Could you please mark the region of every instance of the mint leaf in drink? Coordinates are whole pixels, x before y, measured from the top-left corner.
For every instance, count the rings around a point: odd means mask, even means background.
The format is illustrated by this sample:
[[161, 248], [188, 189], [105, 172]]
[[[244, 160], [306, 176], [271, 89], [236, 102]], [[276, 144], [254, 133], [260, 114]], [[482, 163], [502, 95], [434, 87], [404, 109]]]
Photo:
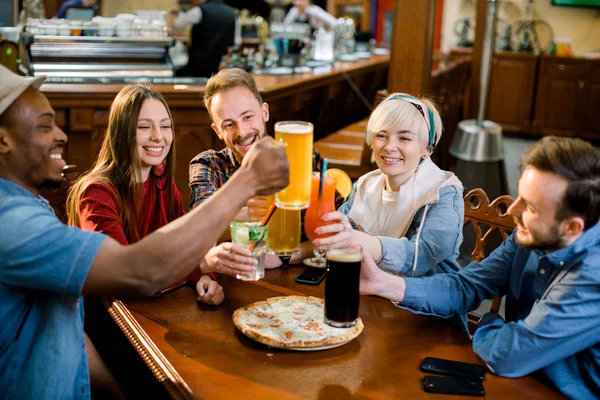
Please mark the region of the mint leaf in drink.
[[266, 237], [267, 233], [267, 228], [255, 229], [250, 228], [249, 234], [249, 238], [250, 242], [252, 242], [256, 243], [262, 240]]

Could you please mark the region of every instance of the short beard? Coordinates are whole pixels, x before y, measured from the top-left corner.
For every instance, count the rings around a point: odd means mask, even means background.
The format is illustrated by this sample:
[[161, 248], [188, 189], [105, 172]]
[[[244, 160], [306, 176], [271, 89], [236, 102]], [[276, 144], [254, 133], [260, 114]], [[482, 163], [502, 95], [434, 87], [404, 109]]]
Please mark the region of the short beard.
[[[235, 148], [235, 146], [228, 147], [231, 151], [236, 161], [240, 164], [242, 163], [243, 158], [245, 155], [238, 152]], [[266, 122], [263, 122], [263, 132], [258, 132], [258, 141], [267, 136], [267, 129]]]
[[62, 185], [65, 179], [63, 178], [59, 178], [61, 179], [49, 179], [45, 181], [41, 184], [39, 188], [40, 190], [45, 189], [54, 190], [59, 189]]
[[562, 238], [558, 232], [555, 225], [551, 231], [547, 236], [542, 238], [534, 237], [532, 241], [527, 243], [523, 243], [519, 238], [518, 232], [515, 236], [515, 240], [517, 244], [521, 247], [525, 249], [538, 249], [544, 251], [554, 251], [564, 247]]

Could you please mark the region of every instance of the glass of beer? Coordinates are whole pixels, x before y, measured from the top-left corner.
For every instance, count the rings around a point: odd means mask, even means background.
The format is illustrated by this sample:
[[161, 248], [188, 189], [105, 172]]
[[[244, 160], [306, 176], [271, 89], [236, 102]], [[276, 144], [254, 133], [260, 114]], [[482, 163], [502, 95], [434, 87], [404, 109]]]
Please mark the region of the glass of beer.
[[283, 121], [275, 124], [275, 139], [284, 141], [286, 154], [290, 165], [289, 169], [290, 175], [289, 177], [290, 183], [287, 187], [275, 194], [276, 208], [292, 210], [299, 210], [308, 208], [310, 202], [311, 184], [313, 140], [313, 126], [310, 122], [296, 121]]
[[359, 289], [362, 254], [362, 247], [358, 244], [348, 244], [341, 247], [332, 248], [326, 251], [327, 267], [328, 271], [326, 280], [325, 291], [325, 317], [324, 322], [332, 327], [343, 328], [351, 327], [356, 325], [358, 317], [359, 305]]
[[279, 256], [289, 256], [298, 251], [300, 243], [300, 230], [301, 210], [289, 210], [277, 208], [268, 223], [268, 229], [267, 244], [270, 252]]

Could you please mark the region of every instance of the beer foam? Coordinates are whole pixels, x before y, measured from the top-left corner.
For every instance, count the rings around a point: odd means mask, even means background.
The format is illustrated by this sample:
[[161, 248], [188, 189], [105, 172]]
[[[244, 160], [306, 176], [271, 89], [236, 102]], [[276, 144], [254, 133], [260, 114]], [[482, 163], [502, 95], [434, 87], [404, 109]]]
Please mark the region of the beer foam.
[[340, 249], [328, 250], [326, 254], [326, 259], [330, 261], [351, 263], [352, 262], [362, 262], [362, 256], [360, 252], [352, 250]]
[[311, 125], [300, 124], [294, 123], [288, 124], [281, 124], [276, 127], [276, 131], [286, 134], [307, 134], [313, 132], [313, 126]]

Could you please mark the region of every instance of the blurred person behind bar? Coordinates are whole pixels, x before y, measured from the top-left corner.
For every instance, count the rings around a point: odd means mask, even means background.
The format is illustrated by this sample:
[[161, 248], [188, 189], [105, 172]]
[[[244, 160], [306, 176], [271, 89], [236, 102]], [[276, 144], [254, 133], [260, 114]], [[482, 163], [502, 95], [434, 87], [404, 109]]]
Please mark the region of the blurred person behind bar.
[[66, 0], [61, 6], [57, 12], [54, 18], [65, 18], [69, 8], [95, 8], [96, 6], [97, 0]]
[[227, 52], [228, 48], [234, 46], [237, 26], [236, 10], [221, 0], [192, 0], [192, 7], [187, 11], [171, 11], [168, 23], [171, 28], [182, 29], [191, 26], [190, 38], [191, 42], [188, 47], [189, 57], [188, 65], [177, 72], [179, 76], [209, 77], [217, 72], [221, 59]]

